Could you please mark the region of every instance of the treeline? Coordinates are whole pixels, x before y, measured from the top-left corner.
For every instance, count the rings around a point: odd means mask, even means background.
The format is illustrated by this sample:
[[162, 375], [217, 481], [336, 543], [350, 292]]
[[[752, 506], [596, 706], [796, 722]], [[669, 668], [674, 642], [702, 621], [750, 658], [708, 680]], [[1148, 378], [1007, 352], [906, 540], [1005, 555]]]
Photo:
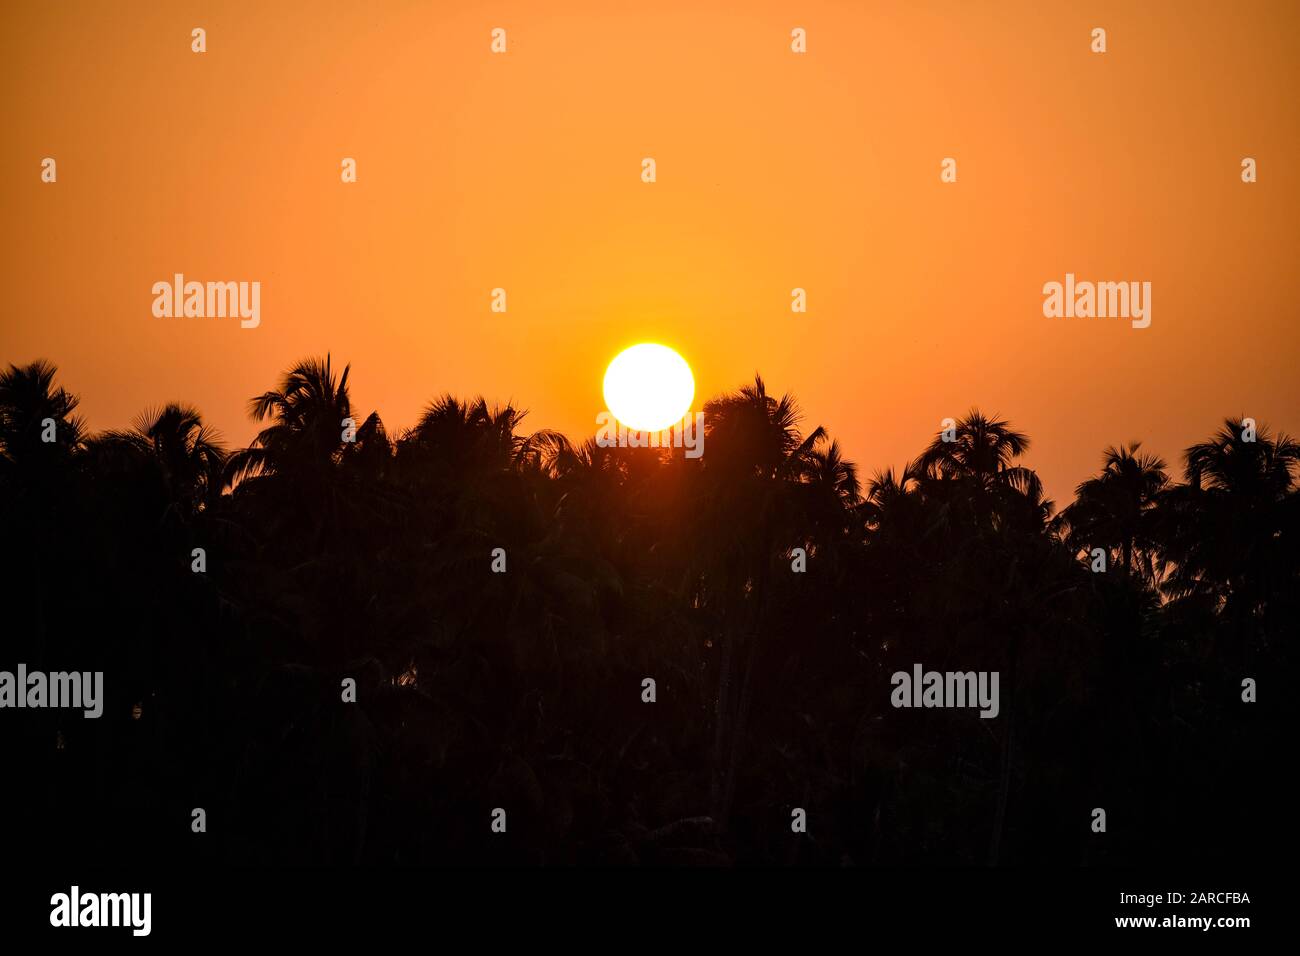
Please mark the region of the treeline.
[[[794, 399], [769, 394], [762, 379], [707, 403], [705, 455], [689, 460], [681, 450], [606, 448], [527, 428], [522, 410], [443, 395], [400, 435], [352, 407], [347, 379], [328, 359], [303, 361], [249, 407], [264, 427], [249, 449], [227, 450], [195, 409], [174, 404], [146, 413], [128, 430], [89, 434], [47, 362], [0, 373], [0, 502], [5, 620], [0, 666], [105, 672], [106, 709], [98, 721], [68, 711], [0, 710], [12, 848], [84, 861], [424, 864], [548, 863], [1053, 864], [1257, 862], [1278, 853], [1287, 809], [1300, 552], [1300, 446], [1236, 418], [1187, 451], [1178, 472], [1134, 443], [1105, 450], [1101, 469], [1058, 511], [1023, 460], [1030, 441], [1009, 423], [972, 411], [902, 470], [863, 475], [822, 428], [805, 431]], [[919, 663], [932, 670], [998, 670], [1002, 706], [994, 721], [960, 709], [893, 709], [889, 675]], [[506, 809], [507, 833], [491, 831], [493, 808]], [[206, 810], [207, 833], [192, 833], [192, 809]], [[807, 812], [807, 833], [791, 832], [794, 809]], [[1092, 832], [1094, 808], [1106, 810], [1106, 833]], [[356, 681], [356, 704], [341, 700], [347, 678]]]

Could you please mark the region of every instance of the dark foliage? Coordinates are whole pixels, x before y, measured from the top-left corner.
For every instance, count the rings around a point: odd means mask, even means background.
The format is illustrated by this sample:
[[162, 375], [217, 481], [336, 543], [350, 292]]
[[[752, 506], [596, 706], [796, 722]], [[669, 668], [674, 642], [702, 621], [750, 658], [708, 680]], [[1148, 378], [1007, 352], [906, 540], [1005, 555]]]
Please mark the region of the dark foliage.
[[[1135, 444], [1107, 450], [1102, 470], [1059, 515], [1022, 459], [1030, 440], [1007, 423], [971, 411], [950, 443], [936, 438], [902, 474], [880, 473], [866, 483], [820, 428], [804, 432], [792, 398], [770, 396], [761, 380], [709, 403], [704, 457], [668, 450], [606, 448], [524, 428], [521, 410], [442, 396], [402, 435], [351, 409], [346, 377], [325, 360], [303, 361], [250, 407], [265, 427], [251, 448], [227, 453], [194, 409], [170, 404], [125, 431], [88, 436], [47, 363], [0, 374], [0, 500], [5, 620], [0, 669], [104, 670], [107, 705], [99, 721], [52, 709], [0, 712], [11, 852], [65, 853], [70, 861], [428, 864], [573, 863], [1068, 864], [1255, 861], [1274, 853], [1287, 813], [1300, 550], [1297, 444], [1263, 431], [1251, 443], [1237, 420], [1188, 452], [1181, 482]], [[998, 670], [1002, 714], [984, 721], [972, 710], [891, 708], [889, 675], [918, 663], [935, 670]], [[508, 834], [490, 832], [491, 808], [508, 809]], [[808, 834], [791, 834], [792, 808], [807, 809]], [[207, 810], [208, 833], [190, 833], [192, 807]], [[1091, 808], [1107, 809], [1108, 833], [1091, 833]], [[1244, 677], [1258, 680], [1260, 703], [1242, 703]], [[341, 703], [340, 683], [355, 678], [359, 702]], [[641, 702], [642, 678], [657, 680], [657, 703]], [[492, 549], [505, 548], [507, 573], [491, 573]], [[806, 549], [807, 573], [792, 573], [792, 548]], [[1094, 547], [1107, 553], [1107, 573], [1091, 572]], [[206, 550], [206, 573], [191, 571], [193, 548]]]

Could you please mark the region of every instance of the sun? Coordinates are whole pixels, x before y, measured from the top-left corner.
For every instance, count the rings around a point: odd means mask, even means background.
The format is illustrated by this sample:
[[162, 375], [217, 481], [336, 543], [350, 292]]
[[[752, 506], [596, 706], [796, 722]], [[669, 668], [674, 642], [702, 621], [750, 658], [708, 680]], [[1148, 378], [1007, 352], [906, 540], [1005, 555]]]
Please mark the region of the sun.
[[681, 421], [689, 411], [695, 390], [693, 375], [687, 362], [673, 349], [660, 344], [642, 343], [625, 349], [611, 361], [604, 376], [603, 391], [607, 407], [621, 424], [638, 431], [660, 431]]

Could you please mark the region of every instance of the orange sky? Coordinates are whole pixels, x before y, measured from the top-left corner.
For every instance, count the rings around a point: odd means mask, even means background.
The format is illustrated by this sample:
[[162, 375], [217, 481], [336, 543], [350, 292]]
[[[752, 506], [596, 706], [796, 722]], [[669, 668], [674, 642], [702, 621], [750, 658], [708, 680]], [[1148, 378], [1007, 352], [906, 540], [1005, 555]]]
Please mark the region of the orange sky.
[[[1300, 6], [1295, 3], [1026, 3], [386, 2], [359, 3], [9, 3], [0, 14], [4, 147], [0, 153], [5, 289], [0, 304], [0, 361], [54, 360], [95, 429], [123, 425], [144, 407], [179, 398], [195, 404], [236, 444], [255, 433], [244, 406], [297, 358], [327, 351], [353, 364], [353, 401], [400, 429], [438, 392], [478, 393], [531, 408], [530, 425], [593, 433], [607, 361], [636, 340], [674, 345], [696, 370], [698, 401], [762, 373], [774, 389], [791, 390], [868, 471], [913, 457], [948, 417], [975, 406], [1007, 416], [1035, 439], [1029, 460], [1059, 500], [1096, 468], [1104, 445], [1137, 437], [1170, 460], [1232, 413], [1300, 432], [1296, 280], [1300, 249]], [[235, 319], [155, 319], [151, 286], [179, 271], [191, 279], [261, 281], [262, 325], [245, 331]], [[1152, 282], [1152, 327], [1136, 331], [1123, 319], [1044, 319], [1042, 285], [1069, 272], [1081, 279]], [[341, 158], [357, 158], [359, 183], [340, 183]], [[940, 159], [957, 158], [958, 183], [939, 182]], [[1243, 156], [1258, 159], [1259, 183], [1240, 182]], [[488, 311], [493, 287], [508, 290], [507, 314]], [[790, 313], [791, 288], [807, 289], [808, 313]], [[490, 30], [508, 30], [508, 53], [490, 53]], [[790, 52], [790, 30], [807, 29], [808, 54]], [[1108, 30], [1108, 53], [1089, 52], [1094, 26]], [[44, 156], [58, 160], [58, 183], [39, 181]], [[658, 182], [640, 182], [641, 158], [657, 159]], [[208, 30], [208, 53], [190, 52], [194, 26]]]

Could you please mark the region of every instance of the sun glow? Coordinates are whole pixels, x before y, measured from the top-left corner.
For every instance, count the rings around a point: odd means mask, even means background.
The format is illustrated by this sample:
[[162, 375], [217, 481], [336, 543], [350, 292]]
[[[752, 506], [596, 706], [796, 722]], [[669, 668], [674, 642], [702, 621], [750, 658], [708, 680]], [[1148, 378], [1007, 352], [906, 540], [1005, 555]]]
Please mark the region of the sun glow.
[[603, 391], [607, 407], [619, 422], [629, 428], [641, 431], [659, 431], [677, 423], [689, 412], [696, 387], [690, 367], [680, 355], [672, 349], [659, 344], [643, 343], [629, 347], [613, 359], [605, 373]]

